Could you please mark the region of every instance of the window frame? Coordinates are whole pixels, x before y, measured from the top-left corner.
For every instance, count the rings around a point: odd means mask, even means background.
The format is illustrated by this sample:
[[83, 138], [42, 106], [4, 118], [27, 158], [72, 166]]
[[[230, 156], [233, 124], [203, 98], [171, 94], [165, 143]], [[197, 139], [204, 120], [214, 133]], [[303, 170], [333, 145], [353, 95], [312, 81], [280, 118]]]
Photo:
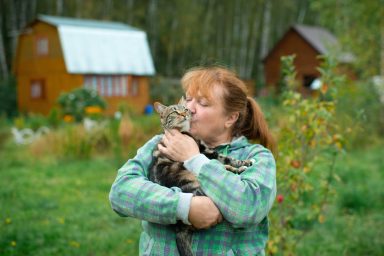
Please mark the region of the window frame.
[[[42, 57], [50, 55], [49, 54], [49, 40], [47, 36], [39, 35], [37, 35], [35, 41], [35, 51], [37, 56], [42, 56]], [[46, 47], [45, 45], [41, 45], [42, 42], [46, 42]], [[44, 46], [45, 47], [43, 51], [42, 49], [44, 48], [40, 48]]]
[[[31, 79], [29, 85], [29, 96], [31, 100], [45, 100], [46, 98], [46, 86], [45, 79]], [[35, 96], [33, 90], [33, 86], [34, 88], [37, 84], [40, 89], [39, 94], [40, 95]]]

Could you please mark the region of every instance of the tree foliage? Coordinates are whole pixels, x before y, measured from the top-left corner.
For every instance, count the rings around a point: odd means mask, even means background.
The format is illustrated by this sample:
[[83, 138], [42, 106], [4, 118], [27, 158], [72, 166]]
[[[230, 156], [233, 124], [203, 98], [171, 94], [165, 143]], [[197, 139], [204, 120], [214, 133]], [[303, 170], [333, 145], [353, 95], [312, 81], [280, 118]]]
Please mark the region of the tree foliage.
[[336, 34], [342, 41], [344, 49], [355, 53], [359, 61], [358, 66], [363, 74], [375, 74], [379, 72], [381, 63], [384, 63], [383, 0], [362, 1], [354, 0], [341, 0], [337, 1], [327, 0], [312, 1], [292, 0], [281, 1], [261, 0], [250, 1], [244, 0], [198, 0], [194, 1], [180, 0], [95, 0], [91, 1], [79, 0], [29, 0], [0, 0], [0, 76], [5, 78], [10, 72], [17, 42], [17, 37], [21, 30], [39, 14], [44, 14], [92, 19], [118, 21], [140, 28], [147, 32], [151, 50], [158, 73], [164, 76], [178, 76], [187, 68], [196, 65], [218, 63], [225, 64], [238, 71], [241, 77], [261, 80], [263, 68], [261, 60], [269, 50], [292, 24], [299, 23], [323, 26]]

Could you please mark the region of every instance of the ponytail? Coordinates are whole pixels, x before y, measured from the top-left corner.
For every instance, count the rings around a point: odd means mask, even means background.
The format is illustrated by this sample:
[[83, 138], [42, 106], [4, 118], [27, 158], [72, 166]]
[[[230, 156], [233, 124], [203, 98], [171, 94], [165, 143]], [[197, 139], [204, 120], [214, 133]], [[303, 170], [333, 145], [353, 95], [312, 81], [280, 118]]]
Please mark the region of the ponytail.
[[270, 150], [275, 155], [275, 142], [272, 136], [260, 107], [255, 100], [247, 95], [247, 88], [244, 82], [234, 72], [222, 67], [198, 67], [190, 70], [183, 76], [182, 81], [183, 89], [188, 92], [196, 95], [198, 92], [208, 97], [211, 95], [213, 86], [221, 86], [223, 89], [223, 105], [226, 113], [239, 113], [239, 117], [232, 130], [232, 136], [239, 136], [243, 135], [250, 140], [254, 140]]
[[240, 133], [249, 139], [258, 141], [259, 143], [270, 150], [274, 155], [276, 152], [276, 143], [269, 129], [263, 113], [259, 105], [253, 98], [248, 96], [247, 99], [247, 103], [246, 112], [244, 116], [242, 124], [240, 128]]

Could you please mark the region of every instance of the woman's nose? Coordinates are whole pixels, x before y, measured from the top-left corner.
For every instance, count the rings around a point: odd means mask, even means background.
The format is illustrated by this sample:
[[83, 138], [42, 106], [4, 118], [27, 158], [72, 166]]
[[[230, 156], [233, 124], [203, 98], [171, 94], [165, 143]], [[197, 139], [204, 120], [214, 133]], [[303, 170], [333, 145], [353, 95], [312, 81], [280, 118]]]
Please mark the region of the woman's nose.
[[187, 102], [187, 107], [191, 112], [192, 114], [195, 113], [195, 107], [194, 100], [190, 100], [192, 101]]

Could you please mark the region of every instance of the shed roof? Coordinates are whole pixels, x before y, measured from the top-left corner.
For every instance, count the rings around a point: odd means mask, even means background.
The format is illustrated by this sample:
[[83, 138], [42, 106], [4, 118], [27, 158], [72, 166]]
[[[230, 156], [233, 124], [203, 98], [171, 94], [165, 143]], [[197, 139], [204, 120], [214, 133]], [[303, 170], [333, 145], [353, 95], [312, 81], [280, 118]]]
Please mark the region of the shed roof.
[[[341, 50], [339, 42], [335, 36], [327, 30], [321, 27], [314, 26], [298, 25], [294, 25], [293, 28], [310, 44], [322, 55], [328, 54], [333, 50], [338, 49], [336, 50]], [[349, 63], [354, 62], [355, 58], [353, 54], [346, 52], [338, 52], [338, 60], [343, 63]]]
[[[326, 55], [330, 53], [335, 50], [340, 50], [341, 48], [339, 43], [336, 37], [331, 33], [327, 30], [321, 27], [314, 26], [300, 25], [297, 24], [292, 26], [289, 30], [293, 29], [295, 31], [305, 40], [321, 55]], [[354, 58], [353, 54], [349, 53], [341, 52], [337, 52], [339, 61], [344, 63], [348, 63], [353, 62], [355, 58]], [[268, 54], [264, 59], [268, 57]]]
[[44, 22], [57, 27], [67, 70], [69, 73], [86, 74], [123, 74], [146, 75], [151, 75], [155, 74], [155, 70], [147, 39], [146, 32], [119, 22], [100, 21], [58, 17], [45, 15], [39, 15], [37, 20]]
[[295, 30], [309, 43], [321, 54], [325, 54], [329, 53], [329, 49], [334, 46], [338, 46], [338, 40], [328, 31], [323, 28], [319, 27], [300, 25], [294, 25], [293, 28]]

